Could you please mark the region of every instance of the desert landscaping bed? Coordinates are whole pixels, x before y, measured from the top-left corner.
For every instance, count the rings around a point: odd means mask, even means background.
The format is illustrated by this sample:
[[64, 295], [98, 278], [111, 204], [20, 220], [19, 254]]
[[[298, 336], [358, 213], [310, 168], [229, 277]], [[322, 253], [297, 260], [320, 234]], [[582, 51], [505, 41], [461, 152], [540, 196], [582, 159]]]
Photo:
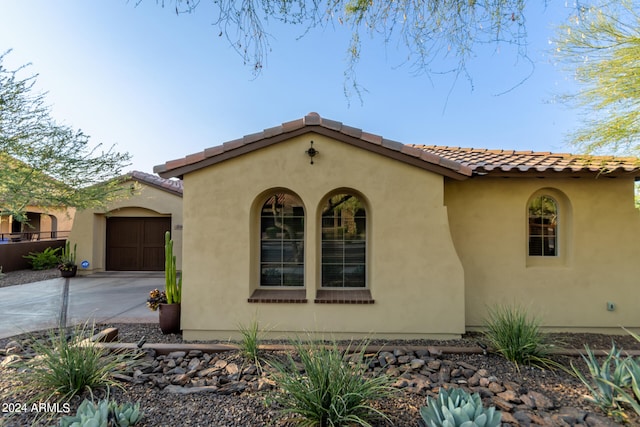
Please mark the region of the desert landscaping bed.
[[[466, 387], [481, 394], [486, 405], [494, 405], [503, 412], [503, 425], [581, 426], [604, 426], [617, 424], [584, 399], [587, 389], [576, 378], [561, 370], [550, 371], [523, 366], [519, 371], [511, 363], [496, 355], [460, 353], [443, 354], [437, 349], [442, 346], [466, 348], [477, 347], [478, 335], [470, 334], [459, 340], [445, 341], [422, 340], [385, 342], [373, 341], [374, 346], [385, 345], [385, 352], [373, 353], [369, 362], [370, 374], [384, 373], [392, 377], [397, 392], [394, 398], [376, 402], [375, 406], [389, 416], [394, 426], [421, 426], [419, 409], [426, 404], [426, 397], [436, 395], [440, 387]], [[275, 392], [275, 386], [269, 378], [269, 365], [261, 376], [256, 366], [243, 359], [237, 351], [207, 354], [199, 350], [175, 351], [170, 354], [159, 354], [149, 349], [141, 365], [119, 374], [122, 387], [110, 390], [110, 397], [120, 402], [139, 401], [145, 414], [140, 426], [200, 425], [205, 426], [290, 426], [280, 415], [276, 406], [267, 404], [265, 397]], [[39, 411], [11, 412], [9, 406], [26, 402], [29, 396], [15, 388], [21, 384], [21, 373], [5, 361], [27, 355], [30, 336], [22, 336], [0, 340], [0, 402], [4, 405], [0, 426], [30, 426]], [[120, 342], [171, 343], [177, 345], [183, 344], [181, 335], [163, 335], [156, 324], [111, 324], [95, 326], [97, 331], [110, 327], [117, 328]], [[582, 348], [586, 342], [593, 348], [609, 350], [613, 339], [620, 348], [640, 350], [640, 345], [629, 336], [609, 336], [593, 334], [554, 334], [553, 339], [562, 341], [567, 348]], [[286, 350], [278, 350], [279, 342], [271, 342], [270, 350], [262, 353], [265, 358], [281, 357]], [[554, 356], [556, 361], [566, 366], [572, 362], [584, 368], [581, 358]], [[70, 409], [73, 414], [82, 399], [77, 397], [71, 401]], [[34, 425], [53, 425], [56, 421], [41, 420]], [[638, 419], [631, 419], [631, 425], [638, 425]], [[389, 425], [381, 421], [375, 426]]]
[[[430, 340], [390, 341], [372, 340], [369, 375], [384, 373], [390, 376], [397, 391], [394, 397], [376, 402], [375, 406], [391, 418], [391, 424], [380, 421], [373, 425], [422, 426], [419, 409], [426, 404], [427, 396], [435, 396], [441, 387], [465, 387], [482, 395], [485, 405], [493, 405], [503, 412], [503, 425], [584, 426], [609, 426], [617, 424], [584, 399], [587, 389], [577, 378], [560, 369], [552, 371], [523, 366], [519, 369], [498, 355], [467, 352], [478, 347], [479, 335], [470, 333], [457, 340], [439, 341]], [[121, 388], [113, 388], [108, 396], [119, 402], [139, 402], [145, 414], [139, 426], [288, 426], [275, 405], [266, 403], [266, 398], [277, 391], [269, 376], [269, 365], [264, 361], [265, 373], [261, 375], [256, 366], [243, 359], [237, 351], [209, 354], [196, 349], [179, 350], [184, 343], [180, 334], [162, 335], [157, 324], [96, 324], [95, 332], [108, 328], [117, 328], [119, 342], [135, 344], [163, 343], [178, 346], [170, 355], [148, 350], [140, 365], [123, 371], [118, 376]], [[0, 426], [54, 425], [67, 411], [63, 406], [57, 414], [54, 406], [24, 406], [31, 396], [20, 388], [24, 376], [12, 361], [31, 357], [29, 343], [34, 337], [43, 336], [44, 332], [0, 339]], [[582, 350], [587, 343], [592, 349], [609, 350], [613, 342], [621, 349], [640, 351], [640, 343], [628, 335], [570, 334], [550, 334], [551, 339], [567, 349]], [[56, 276], [56, 270], [40, 272], [25, 271], [9, 273], [0, 278], [0, 287], [48, 279]], [[265, 359], [282, 357], [287, 351], [287, 340], [265, 342], [270, 348], [261, 353]], [[553, 359], [564, 366], [577, 365], [584, 371], [586, 367], [581, 358], [556, 355]], [[72, 400], [68, 410], [73, 415], [85, 395]], [[442, 353], [443, 346], [466, 349], [462, 352]], [[629, 420], [629, 425], [640, 425], [640, 420], [635, 417]], [[105, 397], [105, 391], [96, 391], [94, 399]], [[215, 342], [227, 346], [235, 343]]]

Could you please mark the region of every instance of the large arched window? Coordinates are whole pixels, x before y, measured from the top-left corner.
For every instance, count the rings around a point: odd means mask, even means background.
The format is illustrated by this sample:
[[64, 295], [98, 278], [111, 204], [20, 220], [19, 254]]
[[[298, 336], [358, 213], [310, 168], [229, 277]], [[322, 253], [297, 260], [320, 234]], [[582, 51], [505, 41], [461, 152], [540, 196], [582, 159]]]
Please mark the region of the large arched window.
[[295, 196], [289, 193], [279, 192], [268, 197], [261, 209], [260, 225], [261, 229], [260, 250], [260, 286], [304, 286], [304, 220], [305, 216], [302, 202]]
[[558, 256], [558, 203], [552, 197], [545, 195], [541, 195], [532, 199], [528, 207], [528, 230], [529, 248], [528, 252], [529, 256]]
[[328, 198], [322, 210], [322, 241], [321, 246], [322, 254], [321, 261], [322, 287], [349, 287], [362, 288], [366, 286], [366, 212], [363, 203], [357, 196], [347, 193], [341, 193]]

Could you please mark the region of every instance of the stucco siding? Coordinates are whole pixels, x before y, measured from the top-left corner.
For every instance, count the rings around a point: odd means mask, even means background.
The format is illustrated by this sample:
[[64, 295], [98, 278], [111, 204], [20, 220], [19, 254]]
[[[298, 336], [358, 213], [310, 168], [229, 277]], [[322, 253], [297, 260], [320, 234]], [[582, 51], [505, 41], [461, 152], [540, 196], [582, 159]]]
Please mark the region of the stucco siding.
[[[520, 305], [539, 317], [545, 327], [557, 329], [587, 329], [631, 327], [640, 327], [640, 292], [636, 289], [640, 271], [638, 240], [640, 230], [638, 213], [633, 204], [633, 179], [601, 177], [597, 179], [528, 179], [522, 178], [478, 179], [461, 182], [447, 181], [445, 195], [454, 242], [465, 269], [467, 327], [474, 328], [482, 325], [487, 313], [487, 307], [497, 304]], [[551, 194], [559, 203], [559, 255], [555, 257], [528, 257], [527, 234], [527, 205], [533, 194]], [[607, 310], [607, 301], [616, 304], [613, 311]]]
[[[236, 336], [239, 324], [255, 318], [274, 335], [285, 335], [290, 331], [332, 332], [343, 336], [424, 336], [429, 335], [454, 336], [464, 333], [464, 273], [450, 236], [447, 211], [443, 204], [444, 184], [441, 176], [317, 134], [311, 133], [184, 175], [184, 241], [184, 269], [182, 329], [186, 339]], [[356, 193], [364, 201], [367, 215], [367, 283], [375, 304], [319, 304], [314, 302], [320, 283], [320, 214], [322, 205], [336, 190]], [[306, 303], [250, 303], [246, 301], [259, 286], [260, 207], [274, 190], [285, 190], [298, 196], [305, 207], [305, 281]], [[312, 166], [306, 154], [311, 139], [319, 153]]]

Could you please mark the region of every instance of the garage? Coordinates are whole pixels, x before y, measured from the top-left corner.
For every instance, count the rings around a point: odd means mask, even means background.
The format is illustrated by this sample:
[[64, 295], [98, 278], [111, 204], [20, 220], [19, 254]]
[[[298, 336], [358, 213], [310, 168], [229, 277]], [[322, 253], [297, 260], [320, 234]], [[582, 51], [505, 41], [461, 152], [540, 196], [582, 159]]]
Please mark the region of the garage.
[[114, 217], [107, 218], [106, 229], [106, 270], [117, 271], [164, 271], [164, 233], [171, 230], [171, 217]]

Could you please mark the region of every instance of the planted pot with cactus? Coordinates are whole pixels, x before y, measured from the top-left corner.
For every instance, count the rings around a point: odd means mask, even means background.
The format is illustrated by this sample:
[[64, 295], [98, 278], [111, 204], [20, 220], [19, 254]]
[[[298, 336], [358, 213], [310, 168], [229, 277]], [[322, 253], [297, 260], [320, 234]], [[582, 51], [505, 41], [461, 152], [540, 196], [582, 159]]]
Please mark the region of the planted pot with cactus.
[[165, 334], [175, 333], [179, 333], [181, 329], [180, 324], [181, 299], [182, 279], [181, 275], [178, 275], [176, 267], [176, 257], [173, 253], [173, 241], [170, 236], [170, 232], [165, 232], [165, 292], [158, 292], [157, 290], [151, 291], [148, 306], [154, 310], [156, 306], [159, 310], [159, 322], [161, 331]]
[[62, 249], [60, 257], [60, 263], [57, 265], [62, 277], [73, 277], [77, 274], [76, 254], [77, 248], [77, 244], [73, 244], [73, 250], [71, 250], [70, 243], [69, 241], [66, 241], [65, 245]]

